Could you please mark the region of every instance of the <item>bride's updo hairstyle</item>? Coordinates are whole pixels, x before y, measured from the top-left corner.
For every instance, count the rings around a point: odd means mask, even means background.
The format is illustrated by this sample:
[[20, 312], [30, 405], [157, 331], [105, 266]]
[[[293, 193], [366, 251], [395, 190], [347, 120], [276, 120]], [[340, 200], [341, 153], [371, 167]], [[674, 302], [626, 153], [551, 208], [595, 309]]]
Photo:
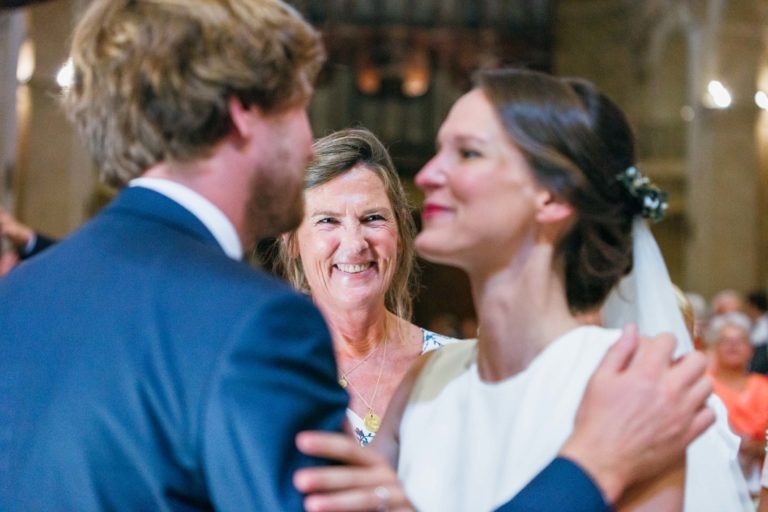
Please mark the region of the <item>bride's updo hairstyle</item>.
[[635, 165], [634, 137], [624, 115], [616, 105], [587, 81], [559, 78], [535, 71], [516, 69], [501, 69], [479, 71], [474, 80], [493, 105], [513, 144], [525, 155], [537, 181], [574, 208], [575, 217], [571, 228], [558, 244], [555, 252], [564, 264], [567, 300], [572, 313], [589, 311], [602, 304], [612, 288], [632, 268], [632, 220], [644, 210], [642, 200], [633, 196], [618, 178]]

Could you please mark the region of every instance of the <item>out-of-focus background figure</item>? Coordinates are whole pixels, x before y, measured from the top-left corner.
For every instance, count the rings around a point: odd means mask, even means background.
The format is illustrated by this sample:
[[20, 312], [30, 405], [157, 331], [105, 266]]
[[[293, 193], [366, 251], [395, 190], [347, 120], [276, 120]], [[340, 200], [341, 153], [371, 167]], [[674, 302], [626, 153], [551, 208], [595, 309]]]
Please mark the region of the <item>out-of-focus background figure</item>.
[[38, 253], [55, 243], [54, 239], [37, 232], [17, 219], [0, 206], [0, 238], [2, 238], [2, 258], [0, 262], [0, 276], [5, 274], [21, 261]]
[[763, 290], [756, 290], [748, 294], [745, 309], [746, 313], [752, 321], [752, 329], [750, 333], [750, 337], [754, 350], [753, 356], [750, 365], [750, 371], [768, 375], [768, 294]]
[[729, 422], [734, 432], [741, 437], [739, 453], [740, 462], [752, 494], [756, 498], [760, 488], [760, 474], [765, 453], [766, 430], [768, 429], [768, 377], [749, 371], [749, 365], [752, 358], [753, 349], [750, 339], [751, 321], [744, 313], [732, 311], [715, 316], [711, 319], [707, 328], [706, 341], [710, 345], [713, 357], [711, 371], [715, 393], [719, 396], [727, 408]]

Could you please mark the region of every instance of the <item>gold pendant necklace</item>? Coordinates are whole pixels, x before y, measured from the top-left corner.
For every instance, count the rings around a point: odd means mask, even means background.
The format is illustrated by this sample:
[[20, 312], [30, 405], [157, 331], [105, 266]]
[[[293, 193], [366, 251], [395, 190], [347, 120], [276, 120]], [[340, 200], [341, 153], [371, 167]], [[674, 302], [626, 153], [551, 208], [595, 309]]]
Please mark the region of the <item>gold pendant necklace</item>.
[[344, 377], [342, 377], [347, 385], [342, 385], [342, 387], [348, 386], [361, 399], [368, 409], [368, 413], [364, 416], [363, 421], [365, 428], [372, 432], [377, 432], [381, 425], [381, 416], [376, 413], [372, 404], [374, 403], [378, 390], [384, 367], [386, 363], [387, 351], [387, 341], [385, 338], [384, 345], [384, 353], [380, 367], [378, 376], [370, 402], [364, 398], [360, 392], [352, 386], [350, 382]]
[[365, 415], [364, 420], [364, 424], [367, 429], [372, 432], [377, 432], [380, 427], [381, 423], [381, 419], [379, 415], [375, 414], [374, 410], [369, 408], [368, 414]]

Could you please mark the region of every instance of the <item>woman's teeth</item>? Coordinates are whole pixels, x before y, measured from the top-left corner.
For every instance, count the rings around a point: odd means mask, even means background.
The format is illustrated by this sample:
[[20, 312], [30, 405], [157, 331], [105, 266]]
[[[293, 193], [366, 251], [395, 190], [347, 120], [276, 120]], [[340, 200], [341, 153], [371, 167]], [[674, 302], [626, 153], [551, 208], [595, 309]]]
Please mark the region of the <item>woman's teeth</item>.
[[365, 264], [336, 264], [335, 266], [340, 270], [347, 273], [358, 273], [364, 271], [370, 267], [370, 262]]

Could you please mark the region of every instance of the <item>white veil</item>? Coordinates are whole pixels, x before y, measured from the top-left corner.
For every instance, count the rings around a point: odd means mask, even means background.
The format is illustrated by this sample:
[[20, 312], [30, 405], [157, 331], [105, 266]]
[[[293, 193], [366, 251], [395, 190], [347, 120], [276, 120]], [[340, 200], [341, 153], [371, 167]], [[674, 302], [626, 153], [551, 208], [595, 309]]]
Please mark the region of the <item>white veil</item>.
[[620, 328], [631, 322], [637, 324], [639, 333], [648, 336], [654, 336], [662, 332], [671, 332], [677, 339], [676, 357], [693, 350], [693, 345], [678, 304], [676, 296], [661, 253], [644, 219], [638, 216], [633, 222], [633, 271], [623, 278], [609, 295], [602, 310], [603, 323], [606, 327]]
[[[633, 268], [629, 275], [625, 276], [609, 295], [602, 310], [602, 320], [605, 327], [620, 328], [631, 322], [636, 324], [641, 335], [654, 336], [663, 332], [669, 332], [675, 335], [677, 342], [675, 358], [694, 349], [679, 306], [661, 253], [644, 219], [638, 216], [633, 222]], [[750, 511], [754, 510], [738, 460], [739, 438], [729, 429], [725, 405], [713, 394], [708, 401], [708, 406], [715, 411], [717, 418], [716, 423], [690, 445], [687, 452], [685, 512]]]

